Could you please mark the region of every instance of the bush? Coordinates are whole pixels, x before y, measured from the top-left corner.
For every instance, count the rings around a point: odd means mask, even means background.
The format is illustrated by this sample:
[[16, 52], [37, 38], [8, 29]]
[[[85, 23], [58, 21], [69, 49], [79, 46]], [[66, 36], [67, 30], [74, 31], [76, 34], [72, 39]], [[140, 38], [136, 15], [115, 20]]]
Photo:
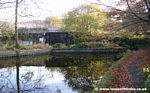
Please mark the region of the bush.
[[122, 58], [125, 54], [126, 53], [119, 53], [115, 55], [115, 59], [113, 60], [117, 60], [116, 61]]
[[15, 45], [8, 45], [4, 48], [7, 50], [15, 50]]
[[101, 41], [103, 42], [84, 42], [75, 44], [70, 46], [70, 48], [109, 48], [118, 47], [118, 45], [117, 44], [105, 41]]
[[24, 50], [37, 49], [48, 49], [53, 47], [51, 46], [50, 46], [47, 44], [35, 44], [27, 46], [26, 46], [21, 43], [20, 45], [19, 43], [19, 48], [20, 50]]
[[23, 49], [21, 50], [27, 49], [26, 45], [25, 47], [21, 42], [19, 45], [19, 49]]
[[[53, 47], [47, 44], [36, 44], [28, 46], [23, 45], [23, 43], [19, 43], [19, 48], [20, 50], [24, 50], [37, 49], [50, 49]], [[1, 51], [8, 50], [16, 50], [15, 44], [11, 44], [7, 43], [6, 44], [2, 44], [0, 48]]]
[[68, 47], [64, 44], [60, 43], [57, 43], [53, 45], [53, 48], [66, 48]]
[[70, 45], [70, 48], [88, 48], [88, 45], [84, 42], [82, 43], [81, 43]]
[[104, 47], [104, 43], [102, 42], [87, 42], [88, 49], [89, 48], [97, 48]]
[[46, 44], [47, 45], [43, 44], [36, 44], [28, 46], [27, 45], [26, 49], [43, 49], [52, 48], [52, 46], [50, 46]]
[[138, 50], [139, 48], [148, 47], [149, 47], [150, 43], [150, 40], [146, 38], [142, 37], [144, 36], [139, 37], [137, 36], [129, 37], [125, 36], [127, 37], [123, 36], [125, 37], [115, 37], [113, 40], [114, 43], [119, 43], [119, 45], [128, 49], [134, 50]]

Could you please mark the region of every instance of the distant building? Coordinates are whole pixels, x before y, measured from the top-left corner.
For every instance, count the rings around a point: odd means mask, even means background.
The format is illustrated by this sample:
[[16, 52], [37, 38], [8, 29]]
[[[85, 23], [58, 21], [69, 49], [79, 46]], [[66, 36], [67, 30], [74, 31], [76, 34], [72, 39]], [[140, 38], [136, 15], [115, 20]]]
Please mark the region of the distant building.
[[18, 31], [19, 31], [19, 35], [22, 40], [24, 44], [25, 45], [29, 45], [41, 43], [42, 44], [46, 43], [45, 42], [45, 34], [48, 32], [59, 32], [59, 29], [57, 28], [19, 28]]
[[63, 43], [67, 44], [70, 43], [70, 39], [71, 40], [68, 33], [66, 32], [62, 32], [61, 33], [60, 28], [46, 28], [44, 22], [41, 20], [32, 20], [34, 21], [22, 22], [18, 24], [19, 29], [18, 29], [20, 37], [22, 40], [25, 46], [26, 45], [31, 45], [37, 43], [35, 44], [39, 43], [43, 43], [42, 44], [46, 43], [50, 44]]
[[42, 44], [46, 44], [44, 43], [51, 44], [62, 43], [67, 44], [71, 43], [71, 39], [68, 33], [66, 32], [61, 32], [59, 28], [22, 28], [18, 29], [19, 31], [19, 35], [20, 37], [23, 41], [24, 45], [29, 45], [41, 43]]

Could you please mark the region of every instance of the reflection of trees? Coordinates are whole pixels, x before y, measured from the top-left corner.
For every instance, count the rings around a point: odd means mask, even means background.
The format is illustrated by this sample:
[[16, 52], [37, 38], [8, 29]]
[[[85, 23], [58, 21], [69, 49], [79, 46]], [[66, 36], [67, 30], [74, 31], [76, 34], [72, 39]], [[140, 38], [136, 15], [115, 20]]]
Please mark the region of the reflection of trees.
[[[17, 81], [16, 79], [17, 83], [17, 87], [18, 93], [30, 92], [35, 91], [40, 89], [41, 90], [45, 88], [45, 87], [46, 86], [42, 85], [43, 77], [45, 76], [41, 75], [42, 76], [38, 77], [38, 79], [33, 80], [34, 73], [32, 71], [28, 71], [20, 76], [22, 77], [20, 79], [19, 74], [19, 73], [17, 75]], [[19, 67], [18, 66], [18, 71], [17, 72], [19, 72]], [[21, 84], [18, 83], [22, 82], [21, 83]], [[17, 63], [16, 66], [17, 68]], [[40, 72], [39, 73], [40, 75]]]
[[19, 75], [19, 65], [20, 67], [19, 62], [16, 62], [16, 77], [17, 89], [17, 93], [20, 93], [20, 83], [19, 78], [20, 80]]
[[[43, 64], [44, 60], [48, 60], [49, 58], [49, 56], [44, 55], [42, 56], [34, 56], [24, 57], [20, 57], [18, 63], [19, 61], [20, 65], [24, 65], [29, 66], [31, 65], [34, 66], [32, 65], [37, 66], [42, 66], [43, 65], [44, 67], [44, 62]], [[16, 61], [18, 61], [14, 58], [10, 59], [12, 58], [8, 59], [0, 59], [0, 68], [11, 67], [17, 66], [16, 65]]]
[[12, 73], [11, 70], [13, 69], [8, 69], [10, 68], [7, 69], [0, 72], [0, 83], [1, 81], [0, 86], [0, 93], [4, 92], [3, 91], [3, 90], [7, 90], [10, 91], [8, 90], [16, 91], [16, 89], [10, 79], [10, 77]]
[[45, 87], [42, 82], [44, 80], [44, 76], [43, 75], [39, 77], [37, 78], [39, 79], [33, 80], [32, 79], [34, 75], [33, 72], [27, 72], [25, 73], [21, 76], [22, 78], [23, 79], [19, 81], [21, 81], [22, 88], [21, 91], [22, 93], [25, 92], [30, 92], [40, 90], [45, 89]]
[[[86, 91], [92, 89], [100, 78], [102, 76], [103, 76], [108, 69], [110, 63], [106, 62], [100, 62], [101, 58], [97, 57], [96, 58], [86, 57], [76, 57], [78, 58], [72, 57], [73, 58], [66, 57], [62, 57], [56, 58], [58, 57], [54, 57], [50, 59], [46, 61], [45, 60], [46, 66], [53, 67], [58, 66], [60, 67], [60, 63], [59, 65], [60, 61], [63, 68], [57, 68], [59, 67], [53, 68], [47, 68], [49, 69], [48, 71], [54, 72], [56, 71], [64, 74], [64, 75], [66, 79], [66, 83], [74, 90], [80, 91], [81, 90]], [[30, 59], [30, 61], [28, 60], [23, 59], [18, 59], [11, 64], [11, 66], [7, 65], [3, 65], [2, 68], [3, 66], [5, 70], [1, 70], [0, 68], [0, 82], [2, 81], [4, 82], [0, 83], [0, 93], [5, 93], [6, 91], [14, 92], [22, 93], [27, 92], [35, 92], [44, 91], [49, 87], [45, 86], [45, 85], [43, 81], [46, 80], [45, 78], [50, 76], [51, 78], [53, 75], [53, 73], [48, 73], [48, 72], [40, 74], [42, 69], [36, 69], [38, 73], [37, 77], [34, 72], [35, 71], [35, 70], [33, 67], [30, 69], [31, 68], [26, 69], [26, 68], [22, 70], [21, 64], [22, 65], [27, 66], [36, 66], [36, 60], [39, 67], [40, 66], [42, 61], [43, 63], [45, 59], [40, 61], [39, 57], [38, 59], [37, 59], [34, 61]], [[16, 73], [13, 71], [16, 70]], [[14, 78], [12, 81], [12, 77]], [[16, 67], [13, 66], [16, 65]], [[7, 66], [8, 68], [5, 67]], [[37, 78], [34, 77], [36, 76]], [[18, 88], [17, 86], [18, 84]]]
[[[5, 92], [9, 93], [8, 92], [14, 93], [18, 92], [16, 93], [21, 93], [34, 91], [39, 89], [41, 90], [45, 88], [46, 87], [42, 85], [43, 77], [43, 76], [42, 74], [39, 78], [38, 76], [38, 79], [33, 80], [34, 73], [31, 71], [27, 71], [20, 76], [20, 67], [22, 63], [20, 59], [17, 59], [16, 62], [16, 67], [7, 68], [0, 72], [0, 93], [5, 93]], [[16, 70], [16, 85], [15, 83], [15, 79], [14, 75], [15, 76], [13, 71], [14, 71], [15, 68]]]
[[110, 63], [103, 62], [97, 61], [93, 61], [89, 60], [88, 62], [88, 59], [85, 63], [80, 66], [76, 66], [63, 68], [63, 72], [65, 75], [66, 81], [70, 87], [72, 87], [73, 90], [88, 91], [93, 88], [100, 79], [106, 72], [107, 70], [108, 72], [108, 68], [110, 65]]
[[[112, 58], [107, 56], [108, 57], [53, 57], [45, 62], [47, 67], [64, 67], [60, 69], [62, 70], [61, 71], [64, 75], [66, 79], [66, 81], [64, 82], [68, 83], [69, 86], [72, 87], [73, 90], [82, 91], [88, 91], [95, 87], [96, 83], [99, 83], [100, 78], [105, 74], [111, 64], [110, 61], [112, 61]], [[103, 61], [100, 61], [101, 60]]]
[[93, 61], [98, 61], [99, 60], [108, 62], [112, 61], [114, 57], [112, 55], [110, 56], [104, 56], [106, 55], [100, 57], [100, 56], [89, 57], [91, 56], [87, 57], [82, 56], [72, 57], [67, 57], [63, 56], [57, 57], [58, 56], [54, 57], [56, 56], [50, 58], [49, 60], [45, 60], [45, 63], [46, 67], [61, 67], [76, 66], [80, 66], [85, 64], [89, 64], [91, 59]]

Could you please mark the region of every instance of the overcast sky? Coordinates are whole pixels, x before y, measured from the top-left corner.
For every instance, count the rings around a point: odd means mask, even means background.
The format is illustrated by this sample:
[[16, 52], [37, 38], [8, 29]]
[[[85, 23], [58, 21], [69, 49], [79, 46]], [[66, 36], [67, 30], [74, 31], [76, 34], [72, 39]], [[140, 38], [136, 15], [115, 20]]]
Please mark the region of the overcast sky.
[[[28, 17], [23, 17], [19, 18], [20, 23], [21, 21], [38, 20], [42, 20], [46, 18], [44, 17], [51, 16], [57, 16], [61, 17], [64, 13], [66, 13], [73, 8], [78, 6], [82, 4], [86, 4], [90, 3], [86, 1], [90, 1], [93, 2], [97, 0], [25, 0], [27, 1], [25, 5], [22, 5], [19, 9], [19, 13], [21, 16], [28, 15]], [[14, 19], [14, 8], [10, 8], [8, 9], [2, 10], [1, 8], [0, 13], [0, 20], [4, 20], [13, 21]], [[111, 5], [113, 5], [111, 1], [110, 3], [110, 0], [102, 0], [100, 0], [106, 4]], [[117, 1], [115, 0], [111, 0], [112, 1]]]

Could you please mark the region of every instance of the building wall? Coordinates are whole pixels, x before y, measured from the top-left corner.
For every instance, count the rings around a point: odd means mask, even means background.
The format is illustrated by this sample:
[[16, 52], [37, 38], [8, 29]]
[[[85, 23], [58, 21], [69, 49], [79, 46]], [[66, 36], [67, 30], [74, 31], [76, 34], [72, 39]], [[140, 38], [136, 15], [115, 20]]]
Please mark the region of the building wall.
[[71, 39], [71, 38], [67, 32], [48, 32], [45, 34], [46, 42], [46, 43], [51, 44], [62, 43], [66, 44], [70, 44], [72, 40]]

